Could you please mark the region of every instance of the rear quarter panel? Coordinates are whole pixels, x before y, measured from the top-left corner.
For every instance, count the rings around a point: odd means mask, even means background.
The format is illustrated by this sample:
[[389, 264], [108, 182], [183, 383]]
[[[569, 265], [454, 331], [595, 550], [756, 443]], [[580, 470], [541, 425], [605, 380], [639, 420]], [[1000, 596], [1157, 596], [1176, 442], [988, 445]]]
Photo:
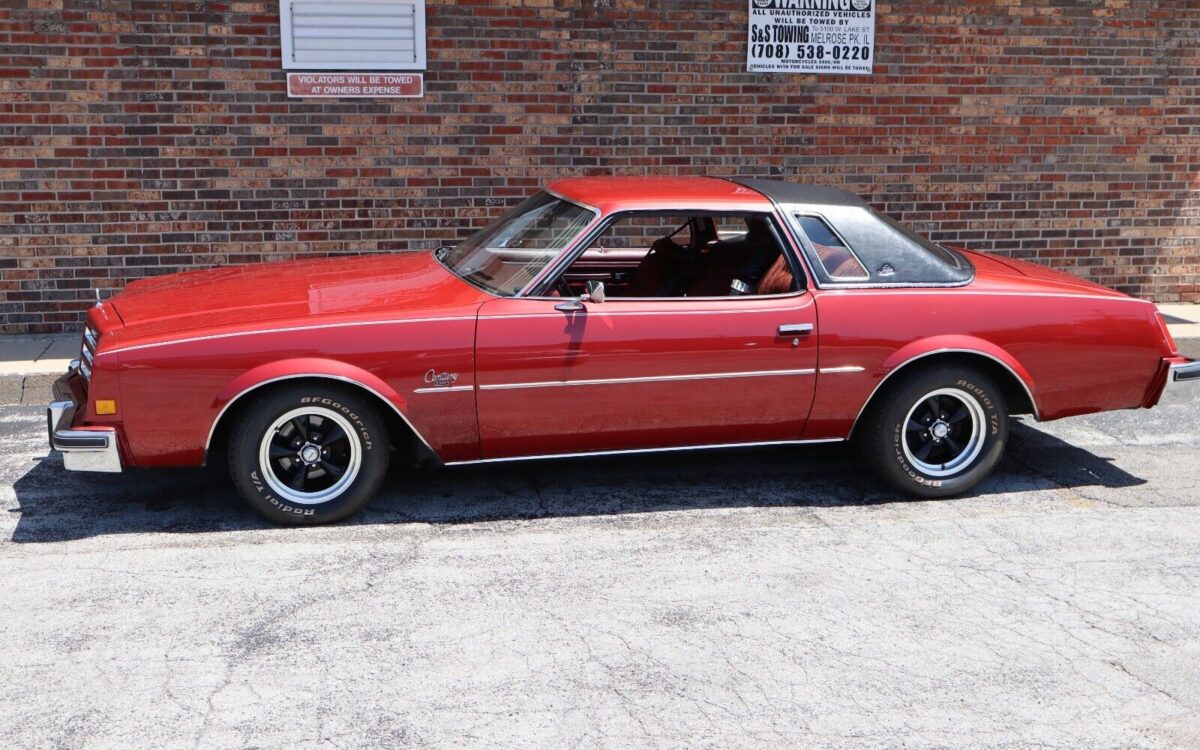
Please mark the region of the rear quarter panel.
[[[1129, 297], [1014, 290], [972, 284], [966, 287], [942, 289], [856, 289], [819, 291], [816, 296], [819, 320], [821, 373], [806, 438], [845, 437], [872, 392], [892, 371], [919, 356], [945, 349], [978, 350], [1005, 362], [1023, 378], [1035, 401], [1039, 419], [1046, 420], [1112, 409], [1140, 407], [1158, 371], [1163, 354], [1152, 305]], [[862, 367], [862, 372], [823, 373], [828, 369]]]

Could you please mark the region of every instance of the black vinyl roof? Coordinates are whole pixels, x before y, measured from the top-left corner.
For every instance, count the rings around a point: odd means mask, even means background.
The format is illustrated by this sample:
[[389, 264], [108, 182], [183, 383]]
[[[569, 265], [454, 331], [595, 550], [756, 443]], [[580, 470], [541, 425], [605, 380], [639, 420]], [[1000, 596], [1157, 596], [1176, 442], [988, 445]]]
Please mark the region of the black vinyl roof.
[[798, 204], [806, 204], [816, 206], [836, 206], [868, 208], [868, 204], [858, 195], [839, 189], [824, 186], [763, 179], [743, 179], [739, 178], [732, 181], [761, 193], [777, 203]]
[[829, 187], [760, 179], [734, 179], [736, 183], [761, 193], [779, 206], [790, 224], [797, 215], [817, 215], [831, 227], [866, 268], [869, 278], [852, 280], [832, 278], [819, 260], [815, 248], [796, 222], [789, 226], [806, 254], [821, 286], [959, 286], [969, 283], [974, 277], [974, 269], [966, 256], [936, 244], [877, 212], [862, 198], [849, 192]]

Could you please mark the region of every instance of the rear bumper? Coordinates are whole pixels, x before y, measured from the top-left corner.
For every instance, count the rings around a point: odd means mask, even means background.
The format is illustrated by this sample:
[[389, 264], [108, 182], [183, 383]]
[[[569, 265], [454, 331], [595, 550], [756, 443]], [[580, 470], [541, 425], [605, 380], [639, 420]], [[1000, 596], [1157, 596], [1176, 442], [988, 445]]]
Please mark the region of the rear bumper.
[[62, 452], [65, 469], [73, 471], [120, 473], [123, 469], [119, 452], [116, 428], [102, 427], [73, 428], [73, 423], [78, 405], [69, 384], [71, 379], [78, 376], [78, 362], [72, 362], [71, 368], [53, 384], [53, 401], [48, 405], [47, 413], [50, 449]]
[[1164, 396], [1182, 388], [1187, 384], [1195, 384], [1200, 383], [1200, 360], [1184, 360], [1170, 363], [1162, 394]]

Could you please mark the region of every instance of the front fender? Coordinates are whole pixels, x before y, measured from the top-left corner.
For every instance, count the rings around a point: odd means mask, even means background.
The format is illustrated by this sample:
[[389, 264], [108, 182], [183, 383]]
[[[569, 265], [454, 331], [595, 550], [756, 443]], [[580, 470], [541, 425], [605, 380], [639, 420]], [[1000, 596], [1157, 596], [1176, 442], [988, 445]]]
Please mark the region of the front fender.
[[[266, 385], [291, 379], [306, 378], [330, 379], [345, 382], [368, 390], [390, 405], [400, 417], [413, 428], [407, 416], [407, 400], [382, 379], [364, 369], [336, 360], [321, 358], [294, 358], [262, 364], [242, 373], [222, 388], [212, 405], [216, 415], [209, 429], [204, 449], [207, 454], [217, 427], [230, 407], [246, 395]], [[427, 442], [414, 427], [413, 432], [428, 446]]]
[[322, 358], [293, 358], [265, 363], [244, 372], [229, 382], [219, 393], [213, 403], [214, 409], [222, 409], [247, 392], [268, 383], [284, 379], [310, 376], [331, 378], [345, 381], [368, 388], [389, 402], [397, 409], [403, 411], [407, 406], [407, 401], [384, 381], [367, 370], [337, 360]]

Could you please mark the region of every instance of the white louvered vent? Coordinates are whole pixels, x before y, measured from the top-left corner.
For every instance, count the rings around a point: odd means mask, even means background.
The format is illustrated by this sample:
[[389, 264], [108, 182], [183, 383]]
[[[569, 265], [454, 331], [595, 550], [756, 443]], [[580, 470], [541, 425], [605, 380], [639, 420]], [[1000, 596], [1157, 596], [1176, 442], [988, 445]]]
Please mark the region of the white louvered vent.
[[349, 2], [306, 0], [280, 0], [283, 69], [328, 70], [423, 70], [426, 66], [424, 1], [364, 0]]

